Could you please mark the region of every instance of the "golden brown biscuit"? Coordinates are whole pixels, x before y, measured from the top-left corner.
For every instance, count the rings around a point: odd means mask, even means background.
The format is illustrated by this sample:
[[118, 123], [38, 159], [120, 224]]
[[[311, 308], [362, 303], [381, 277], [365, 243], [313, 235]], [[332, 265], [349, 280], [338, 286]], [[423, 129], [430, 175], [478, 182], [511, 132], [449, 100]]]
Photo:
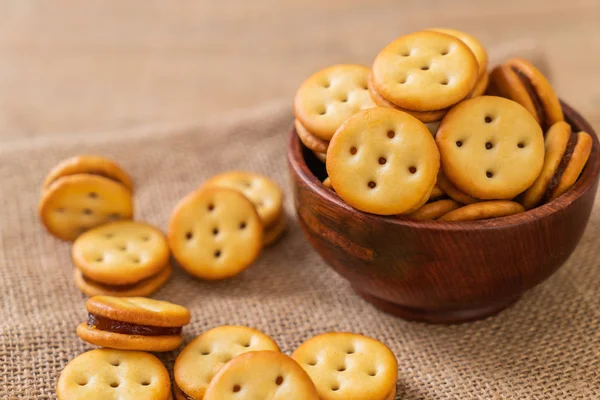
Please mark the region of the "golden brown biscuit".
[[461, 204], [471, 204], [476, 203], [481, 201], [462, 192], [453, 185], [445, 176], [442, 171], [440, 171], [437, 178], [437, 184], [444, 193], [449, 197], [455, 201]]
[[157, 274], [130, 285], [121, 285], [117, 286], [104, 284], [92, 280], [84, 276], [82, 272], [77, 268], [74, 269], [74, 277], [76, 285], [86, 296], [94, 296], [103, 295], [121, 297], [147, 297], [162, 287], [170, 278], [173, 270], [172, 266], [168, 265]]
[[373, 76], [372, 81], [374, 88], [381, 96], [397, 106], [410, 110], [421, 111], [441, 110], [457, 103], [469, 95], [472, 91], [478, 79], [478, 68], [477, 61], [473, 53], [460, 39], [443, 33], [428, 31], [421, 31], [398, 38], [383, 49], [377, 56], [373, 64], [372, 71]]
[[396, 358], [389, 348], [377, 340], [361, 335], [350, 333], [325, 333], [312, 338], [300, 345], [294, 352], [292, 356], [307, 372], [315, 384], [321, 400], [387, 400], [391, 393], [395, 393], [396, 382], [398, 377], [398, 366]]
[[343, 122], [357, 112], [375, 106], [367, 90], [367, 77], [369, 73], [369, 68], [359, 65], [344, 64], [329, 67], [317, 72], [308, 78], [299, 88], [294, 99], [294, 112], [296, 117], [309, 132], [327, 142]]
[[168, 241], [174, 257], [187, 272], [199, 278], [210, 280], [218, 280], [235, 276], [250, 266], [259, 256], [263, 246], [263, 226], [254, 206], [246, 197], [236, 190], [217, 187], [206, 187], [191, 193], [179, 202], [172, 214], [169, 222]]
[[77, 334], [84, 341], [99, 346], [127, 350], [140, 350], [158, 352], [171, 351], [183, 344], [182, 327], [190, 322], [190, 313], [186, 308], [172, 303], [140, 297], [126, 297], [96, 296], [88, 299], [86, 303], [86, 308], [88, 312], [88, 320], [77, 327]]
[[[445, 193], [441, 188], [439, 185], [439, 181], [434, 185], [434, 186], [431, 193], [430, 194], [429, 201], [431, 201], [437, 199], [444, 196], [446, 194]], [[439, 180], [439, 175], [438, 174], [438, 178]]]
[[64, 160], [52, 169], [45, 179], [43, 186], [43, 190], [48, 189], [52, 183], [61, 178], [67, 176], [79, 174], [88, 174], [100, 176], [113, 180], [123, 185], [133, 193], [134, 185], [132, 179], [120, 166], [113, 161], [104, 157], [92, 155], [80, 155]]
[[296, 132], [302, 143], [309, 149], [315, 152], [320, 153], [326, 153], [329, 144], [330, 143], [310, 133], [296, 118], [294, 122]]
[[463, 101], [448, 112], [436, 134], [436, 140], [440, 152], [442, 168], [446, 177], [460, 190], [470, 196], [483, 199], [511, 199], [528, 188], [538, 176], [543, 165], [544, 151], [543, 133], [534, 118], [518, 103], [504, 98], [489, 96], [483, 96]]
[[362, 211], [384, 215], [408, 213], [412, 209], [427, 201], [435, 183], [439, 167], [439, 157], [437, 147], [430, 133], [423, 123], [408, 114], [388, 108], [376, 107], [356, 114], [345, 122], [332, 139], [327, 155], [327, 171], [333, 187], [338, 195], [348, 204]]
[[513, 100], [524, 106], [535, 118], [540, 124], [545, 131], [556, 122], [564, 120], [562, 109], [559, 100], [552, 87], [544, 75], [528, 61], [519, 58], [515, 58], [508, 61], [503, 65], [496, 67], [492, 72], [490, 76], [492, 91], [500, 96], [508, 98]]
[[128, 351], [109, 349], [96, 349], [84, 353], [71, 360], [63, 370], [58, 381], [57, 390], [58, 400], [105, 400], [109, 399], [132, 400], [171, 400], [171, 384], [168, 371], [158, 358], [151, 354], [138, 351]]
[[163, 234], [156, 228], [147, 224], [131, 221], [118, 221], [94, 228], [79, 236], [75, 241], [72, 248], [72, 255], [74, 263], [88, 280], [111, 286], [131, 285], [159, 274], [169, 263], [169, 247]]
[[256, 351], [242, 354], [227, 363], [212, 379], [204, 397], [205, 400], [264, 400], [320, 400], [314, 384], [306, 372], [290, 357], [279, 352], [271, 351]]
[[438, 219], [440, 221], [471, 221], [495, 218], [517, 214], [525, 211], [523, 207], [518, 203], [510, 201], [498, 200], [486, 201], [467, 205], [449, 212]]
[[450, 199], [446, 199], [444, 200], [440, 200], [433, 202], [428, 203], [424, 205], [421, 208], [408, 215], [412, 218], [420, 220], [433, 220], [437, 219], [451, 211], [461, 207], [462, 205]]
[[229, 361], [235, 357], [246, 352], [266, 350], [280, 351], [276, 343], [267, 335], [255, 329], [243, 326], [220, 326], [207, 331], [198, 336], [181, 351], [174, 365], [174, 377], [177, 397], [185, 400], [189, 399], [198, 400], [203, 399], [210, 382], [218, 371]]
[[78, 174], [63, 177], [53, 182], [43, 194], [39, 206], [39, 214], [46, 229], [52, 234], [62, 239], [71, 241], [87, 230], [114, 220], [129, 219], [133, 218], [133, 201], [131, 191], [122, 184], [110, 179], [100, 176], [88, 174]]
[[232, 189], [241, 193], [253, 203], [256, 209], [264, 227], [266, 229], [279, 220], [282, 211], [283, 197], [283, 193], [277, 184], [267, 177], [260, 174], [244, 171], [229, 171], [214, 176], [204, 183], [203, 187], [219, 187]]

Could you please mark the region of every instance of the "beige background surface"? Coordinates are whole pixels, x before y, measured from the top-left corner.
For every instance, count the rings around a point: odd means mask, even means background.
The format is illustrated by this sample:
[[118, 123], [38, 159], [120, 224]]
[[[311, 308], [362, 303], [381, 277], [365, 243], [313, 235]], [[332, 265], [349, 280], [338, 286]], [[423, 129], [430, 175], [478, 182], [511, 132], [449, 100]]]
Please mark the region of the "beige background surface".
[[600, 121], [600, 86], [597, 79], [600, 66], [600, 0], [504, 0], [500, 1], [440, 0], [369, 1], [365, 0], [218, 0], [182, 1], [117, 0], [0, 0], [0, 143], [43, 135], [73, 135], [157, 123], [195, 122], [232, 109], [251, 107], [272, 99], [291, 98], [298, 84], [313, 71], [331, 63], [350, 62], [369, 64], [379, 49], [400, 34], [434, 25], [456, 27], [473, 33], [490, 47], [521, 38], [532, 39], [542, 48], [552, 70], [553, 81], [560, 95], [575, 106], [598, 128]]

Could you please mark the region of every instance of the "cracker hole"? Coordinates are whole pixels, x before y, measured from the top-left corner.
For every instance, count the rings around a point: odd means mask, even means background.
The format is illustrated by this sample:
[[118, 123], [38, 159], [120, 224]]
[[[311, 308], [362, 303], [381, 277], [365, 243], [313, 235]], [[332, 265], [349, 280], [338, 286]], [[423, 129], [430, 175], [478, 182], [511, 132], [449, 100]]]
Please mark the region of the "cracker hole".
[[319, 115], [324, 115], [328, 112], [327, 111], [326, 109], [322, 109], [319, 113]]
[[447, 50], [443, 50], [439, 53], [443, 56], [444, 56], [448, 54], [449, 52], [449, 50], [445, 49]]
[[351, 147], [350, 152], [351, 155], [355, 155], [357, 152], [357, 148], [355, 147]]
[[409, 57], [411, 55], [411, 51], [409, 50], [407, 51], [403, 51], [401, 54], [401, 56], [405, 57]]
[[144, 386], [148, 386], [150, 385], [150, 381], [145, 380], [141, 382], [141, 385]]
[[186, 232], [185, 236], [186, 240], [191, 240], [193, 236], [192, 232]]
[[243, 344], [243, 347], [248, 348], [252, 345], [248, 342], [247, 342]]
[[449, 80], [446, 78], [447, 79], [443, 79], [440, 83], [440, 84], [445, 86], [449, 84]]
[[92, 214], [92, 210], [88, 208], [86, 208], [82, 210], [82, 213], [86, 215], [90, 215]]
[[237, 393], [238, 392], [241, 390], [241, 386], [236, 384], [236, 385], [233, 386], [233, 392]]
[[517, 144], [518, 148], [523, 148], [525, 147], [525, 143], [524, 142], [520, 142]]
[[247, 227], [247, 223], [244, 221], [245, 222], [241, 222], [239, 226], [240, 229], [242, 230], [246, 228]]
[[78, 380], [77, 383], [79, 386], [84, 386], [88, 384], [88, 381], [84, 379], [80, 380]]
[[462, 147], [463, 143], [463, 142], [459, 140], [460, 141], [456, 141], [456, 146], [458, 147]]
[[368, 86], [367, 83], [363, 83], [361, 86], [363, 90], [368, 90]]
[[120, 366], [120, 361], [114, 361], [110, 362], [111, 365], [116, 367]]
[[278, 376], [275, 381], [275, 384], [279, 386], [280, 385], [283, 383], [284, 378], [282, 376]]
[[376, 376], [377, 374], [377, 372], [373, 370], [372, 370], [368, 372], [368, 375], [372, 377]]
[[372, 181], [369, 181], [368, 183], [368, 187], [372, 189], [376, 187], [376, 182]]
[[346, 96], [343, 97], [339, 100], [342, 102], [346, 102], [348, 101], [348, 97]]
[[136, 263], [140, 263], [140, 258], [136, 257], [133, 257], [132, 260], [132, 262]]
[[103, 256], [99, 256], [94, 260], [97, 262], [103, 262]]
[[216, 227], [212, 229], [212, 232], [213, 236], [217, 236], [219, 233], [219, 229]]
[[149, 236], [145, 236], [141, 237], [141, 240], [145, 242], [147, 242], [151, 239], [150, 238]]
[[120, 249], [118, 250], [125, 251], [127, 250], [127, 246], [126, 245], [122, 245], [118, 247]]
[[493, 177], [493, 173], [490, 171], [486, 171], [486, 175], [488, 178], [492, 178]]
[[252, 182], [250, 181], [244, 181], [243, 185], [248, 188], [251, 188], [252, 186]]
[[417, 172], [417, 168], [413, 166], [410, 166], [408, 169], [411, 174], [415, 174]]
[[351, 355], [355, 353], [355, 349], [353, 348], [351, 348], [347, 350], [347, 354]]
[[209, 212], [210, 211], [213, 211], [215, 207], [214, 204], [210, 203], [212, 204], [209, 204], [207, 208]]
[[110, 385], [112, 388], [116, 388], [119, 387], [119, 383], [117, 382], [111, 382]]
[[393, 138], [395, 137], [395, 132], [393, 130], [389, 130], [387, 133], [388, 138], [392, 139]]
[[91, 198], [97, 198], [98, 196], [99, 195], [95, 192], [92, 192], [88, 193], [88, 196]]
[[107, 216], [109, 220], [119, 220], [121, 217], [122, 216], [118, 213], [110, 213], [112, 214], [108, 214], [108, 216]]
[[218, 258], [222, 255], [222, 251], [220, 250], [216, 250], [214, 253], [214, 257], [217, 258]]
[[59, 208], [55, 210], [57, 211], [56, 212], [60, 213], [64, 213], [65, 211], [65, 209], [63, 208]]
[[328, 81], [326, 81], [323, 85], [324, 88], [329, 88], [331, 85], [332, 84]]
[[105, 233], [105, 238], [110, 239], [114, 237], [115, 235], [112, 233], [107, 233], [106, 235]]
[[488, 142], [485, 143], [486, 150], [487, 148], [488, 150], [493, 148], [493, 144], [492, 143], [488, 141]]
[[334, 384], [331, 388], [332, 391], [336, 391], [340, 389], [340, 388], [339, 384]]
[[338, 367], [337, 371], [342, 372], [346, 370], [346, 366], [345, 365], [341, 365], [343, 366]]
[[428, 71], [430, 68], [430, 66], [426, 65], [424, 67], [423, 65], [420, 69], [424, 71]]
[[488, 117], [487, 115], [484, 119], [485, 123], [489, 124], [490, 123], [494, 120], [493, 119], [492, 117], [488, 115]]
[[210, 354], [210, 351], [205, 351], [201, 352], [201, 355], [206, 356]]
[[387, 159], [383, 157], [379, 157], [378, 161], [380, 165], [382, 165], [386, 164], [387, 160]]
[[317, 360], [311, 360], [313, 361], [309, 361], [307, 364], [307, 365], [312, 366], [316, 366], [317, 364]]
[[398, 81], [399, 84], [405, 84], [407, 82], [407, 78], [405, 77], [401, 78]]

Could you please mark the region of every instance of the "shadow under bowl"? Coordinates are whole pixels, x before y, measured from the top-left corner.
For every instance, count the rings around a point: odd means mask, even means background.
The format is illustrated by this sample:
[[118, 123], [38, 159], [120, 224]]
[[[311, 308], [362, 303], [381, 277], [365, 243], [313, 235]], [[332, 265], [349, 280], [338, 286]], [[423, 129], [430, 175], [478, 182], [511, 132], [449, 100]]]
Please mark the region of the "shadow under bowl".
[[589, 221], [599, 180], [600, 159], [598, 138], [589, 123], [567, 104], [562, 103], [566, 119], [575, 132], [586, 131], [593, 137], [593, 146], [588, 162], [577, 183], [567, 192], [555, 200], [521, 214], [488, 220], [461, 222], [420, 221], [400, 216], [380, 216], [359, 211], [348, 205], [331, 190], [324, 187], [320, 181], [326, 177], [325, 167], [299, 140], [293, 128], [290, 133], [288, 145], [288, 160], [297, 218], [310, 244], [331, 267], [350, 282], [356, 292], [379, 309], [406, 319], [435, 323], [454, 323], [480, 319], [499, 312], [517, 300], [523, 293], [546, 279], [562, 266], [575, 249]]

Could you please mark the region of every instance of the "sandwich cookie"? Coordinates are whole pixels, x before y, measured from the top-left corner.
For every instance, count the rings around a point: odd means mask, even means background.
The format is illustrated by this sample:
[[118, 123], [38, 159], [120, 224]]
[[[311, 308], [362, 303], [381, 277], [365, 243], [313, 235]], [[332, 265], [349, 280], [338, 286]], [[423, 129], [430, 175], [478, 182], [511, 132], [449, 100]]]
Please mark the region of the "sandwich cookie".
[[542, 130], [539, 125], [527, 110], [516, 102], [504, 98], [489, 96], [483, 96], [463, 101], [451, 109], [445, 117], [436, 135], [436, 140], [440, 152], [442, 168], [446, 177], [461, 191], [472, 197], [483, 199], [511, 199], [531, 186], [540, 173], [544, 159], [544, 142]]
[[296, 118], [306, 129], [311, 134], [325, 141], [329, 141], [335, 132], [344, 121], [359, 111], [375, 106], [369, 94], [367, 86], [368, 68], [360, 65], [344, 64], [329, 67], [317, 72], [308, 78], [299, 88], [294, 99], [294, 111]]
[[201, 400], [205, 398], [206, 391], [210, 382], [223, 366], [232, 359], [241, 354], [254, 351], [268, 350], [278, 352], [280, 351], [276, 343], [268, 336], [258, 330], [243, 326], [220, 326], [204, 332], [187, 345], [178, 356], [174, 366], [175, 391], [177, 400]]
[[388, 101], [402, 108], [417, 111], [429, 111], [440, 110], [450, 107], [467, 97], [473, 90], [478, 80], [479, 72], [477, 61], [472, 51], [460, 39], [443, 33], [428, 31], [421, 31], [398, 38], [388, 45], [377, 55], [372, 68], [372, 83], [375, 91]]
[[83, 155], [70, 158], [60, 162], [57, 166], [52, 169], [45, 179], [43, 186], [43, 190], [47, 190], [54, 182], [63, 177], [79, 174], [87, 174], [101, 176], [121, 184], [126, 187], [129, 191], [133, 192], [134, 186], [132, 179], [116, 162], [104, 157], [92, 155]]
[[439, 168], [439, 153], [431, 134], [422, 122], [408, 114], [388, 108], [376, 107], [356, 114], [345, 122], [333, 137], [328, 150], [326, 167], [332, 186], [336, 192], [345, 202], [359, 210], [375, 214], [386, 215], [409, 213], [415, 210], [427, 201], [434, 186]]
[[148, 296], [163, 285], [171, 275], [172, 269], [169, 263], [169, 250], [167, 242], [163, 234], [155, 227], [142, 223], [131, 221], [117, 221], [93, 229], [78, 237], [72, 248], [72, 257], [76, 266], [75, 277], [76, 284], [82, 292], [89, 296], [103, 294], [121, 296]]
[[263, 226], [254, 205], [238, 190], [209, 186], [193, 192], [180, 201], [171, 215], [168, 232], [168, 242], [174, 257], [187, 272], [196, 277], [209, 280], [218, 280], [235, 276], [250, 266], [260, 255], [264, 243]]
[[435, 220], [448, 213], [458, 208], [462, 207], [462, 205], [450, 199], [445, 199], [428, 203], [424, 205], [416, 211], [408, 215], [412, 218], [420, 220]]
[[528, 110], [534, 117], [545, 131], [556, 122], [564, 120], [563, 114], [559, 99], [545, 76], [535, 67], [529, 62], [519, 58], [514, 58], [495, 68], [492, 72], [490, 78], [490, 89], [491, 93], [516, 101]]
[[54, 180], [43, 193], [39, 206], [39, 215], [47, 231], [61, 239], [70, 241], [74, 240], [82, 233], [92, 228], [114, 220], [129, 219], [133, 218], [133, 202], [131, 190], [119, 182], [102, 176], [83, 173], [82, 174], [68, 175]]
[[167, 370], [157, 357], [148, 353], [137, 351], [128, 351], [109, 349], [96, 349], [84, 353], [71, 360], [63, 370], [58, 381], [57, 390], [57, 400], [105, 400], [109, 399], [130, 400], [172, 400], [170, 378]]
[[350, 333], [326, 333], [312, 338], [300, 345], [294, 352], [292, 356], [305, 370], [310, 376], [315, 384], [321, 400], [384, 400], [393, 399], [396, 392], [396, 382], [398, 378], [398, 363], [392, 351], [386, 346], [377, 340], [361, 335]]
[[213, 378], [204, 396], [204, 400], [254, 400], [258, 399], [265, 400], [321, 400], [314, 385], [306, 372], [293, 359], [282, 353], [273, 351], [257, 351], [243, 354], [236, 357], [225, 365]]
[[288, 226], [287, 217], [284, 211], [283, 211], [277, 222], [267, 229], [264, 233], [264, 237], [263, 242], [265, 247], [273, 245], [284, 235], [286, 231]]
[[546, 134], [545, 141], [545, 158], [541, 174], [529, 189], [522, 196], [520, 203], [528, 210], [554, 199], [561, 195], [574, 185], [582, 171], [589, 157], [592, 146], [592, 137], [585, 132], [572, 133], [570, 125], [563, 121], [559, 121], [552, 126]]
[[190, 314], [187, 308], [168, 302], [139, 297], [124, 298], [126, 297], [95, 296], [88, 299], [86, 303], [86, 308], [88, 312], [88, 320], [77, 327], [77, 335], [83, 340], [94, 345], [111, 348], [127, 350], [140, 350], [156, 352], [172, 351], [183, 343], [182, 328], [190, 322]]
[[442, 221], [471, 221], [495, 218], [517, 214], [525, 211], [525, 209], [518, 203], [510, 201], [498, 200], [493, 201], [486, 201], [468, 205], [456, 209], [442, 216], [437, 220]]

